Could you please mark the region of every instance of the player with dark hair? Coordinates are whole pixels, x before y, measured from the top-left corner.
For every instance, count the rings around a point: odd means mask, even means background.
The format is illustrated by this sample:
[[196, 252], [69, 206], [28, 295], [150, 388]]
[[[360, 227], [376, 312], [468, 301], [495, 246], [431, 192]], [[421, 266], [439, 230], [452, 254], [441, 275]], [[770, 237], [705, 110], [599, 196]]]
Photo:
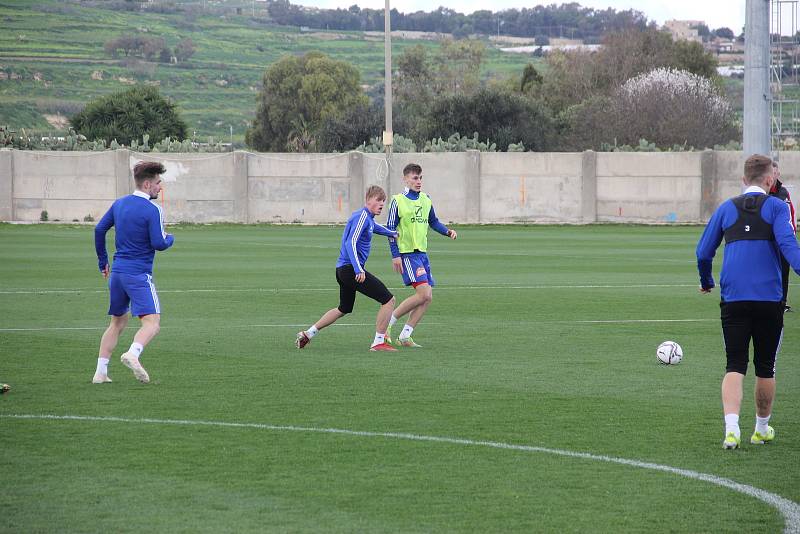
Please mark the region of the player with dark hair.
[[771, 158], [754, 154], [745, 161], [743, 182], [747, 187], [744, 194], [722, 203], [711, 217], [696, 248], [697, 263], [700, 276], [700, 292], [709, 294], [715, 285], [712, 273], [712, 261], [723, 237], [726, 241], [720, 278], [721, 290], [721, 321], [727, 361], [721, 392], [725, 424], [724, 449], [736, 449], [740, 444], [739, 414], [742, 400], [743, 380], [748, 368], [750, 339], [754, 348], [756, 426], [750, 440], [752, 444], [762, 444], [774, 440], [775, 432], [769, 424], [775, 392], [775, 365], [783, 334], [783, 296], [780, 258], [781, 252], [795, 271], [800, 272], [800, 250], [789, 220], [789, 209], [784, 202], [767, 194], [775, 182]]
[[381, 303], [376, 320], [376, 333], [369, 351], [396, 351], [395, 348], [385, 342], [385, 335], [390, 317], [395, 304], [395, 297], [378, 278], [365, 270], [365, 264], [370, 252], [373, 233], [389, 237], [396, 237], [397, 233], [389, 230], [374, 221], [374, 217], [381, 213], [386, 200], [386, 193], [381, 187], [373, 185], [367, 189], [365, 206], [352, 214], [348, 220], [343, 232], [339, 256], [336, 266], [336, 279], [339, 286], [340, 300], [338, 307], [329, 310], [313, 325], [297, 334], [295, 343], [297, 348], [303, 349], [320, 330], [332, 324], [345, 315], [352, 312], [357, 291]]
[[401, 273], [404, 285], [414, 287], [415, 293], [403, 301], [396, 309], [390, 320], [386, 339], [391, 343], [391, 327], [401, 317], [409, 313], [409, 318], [397, 338], [397, 343], [406, 347], [421, 347], [410, 337], [414, 329], [422, 318], [432, 300], [432, 289], [435, 284], [431, 271], [427, 251], [427, 236], [428, 226], [437, 232], [452, 239], [458, 238], [456, 231], [448, 228], [437, 218], [430, 197], [422, 191], [422, 168], [419, 164], [409, 163], [403, 170], [403, 179], [406, 185], [404, 192], [393, 196], [390, 206], [387, 224], [387, 228], [393, 232], [396, 228], [400, 236], [396, 239], [390, 239], [390, 247], [394, 272]]
[[[132, 345], [121, 357], [121, 362], [131, 369], [136, 379], [144, 383], [149, 383], [149, 375], [139, 362], [139, 358], [144, 348], [160, 331], [160, 304], [152, 274], [153, 262], [156, 250], [165, 250], [173, 245], [174, 237], [165, 232], [162, 211], [152, 200], [157, 198], [161, 189], [161, 175], [167, 171], [160, 162], [140, 162], [134, 166], [134, 178], [136, 189], [133, 194], [117, 199], [95, 227], [95, 245], [100, 272], [108, 281], [110, 299], [109, 312], [112, 321], [101, 338], [97, 368], [92, 382], [97, 384], [111, 382], [108, 373], [109, 360], [121, 334], [129, 321], [128, 311], [140, 318], [141, 326], [134, 336]], [[105, 240], [106, 233], [112, 226], [116, 228], [115, 237], [116, 251], [114, 255], [113, 271], [109, 266]]]

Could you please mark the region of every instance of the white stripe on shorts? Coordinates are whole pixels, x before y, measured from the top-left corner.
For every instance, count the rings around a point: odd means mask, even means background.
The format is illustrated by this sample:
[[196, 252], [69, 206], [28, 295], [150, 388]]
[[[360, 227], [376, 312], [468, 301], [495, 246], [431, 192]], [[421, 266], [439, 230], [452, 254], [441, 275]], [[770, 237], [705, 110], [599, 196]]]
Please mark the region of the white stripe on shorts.
[[412, 268], [409, 260], [407, 257], [402, 259], [406, 268], [407, 273], [411, 282], [416, 282], [416, 279]]
[[778, 345], [776, 349], [775, 357], [774, 359], [772, 372], [774, 377], [776, 370], [778, 356], [782, 347], [782, 343], [784, 331], [782, 327], [781, 333], [779, 339]]
[[155, 285], [152, 282], [152, 276], [148, 274], [147, 277], [147, 282], [148, 282], [155, 307], [155, 313], [160, 315], [160, 304]]

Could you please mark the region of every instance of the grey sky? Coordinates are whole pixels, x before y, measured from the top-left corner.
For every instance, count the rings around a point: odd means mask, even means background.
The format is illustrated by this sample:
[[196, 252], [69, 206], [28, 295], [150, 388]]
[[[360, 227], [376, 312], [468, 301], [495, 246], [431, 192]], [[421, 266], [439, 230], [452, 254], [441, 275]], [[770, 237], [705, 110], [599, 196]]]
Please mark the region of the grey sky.
[[[712, 30], [723, 26], [731, 28], [737, 35], [743, 30], [745, 12], [745, 0], [611, 0], [577, 0], [583, 6], [597, 9], [612, 8], [618, 10], [635, 9], [643, 12], [649, 20], [654, 20], [661, 24], [670, 19], [691, 20], [703, 20]], [[531, 7], [538, 4], [564, 3], [557, 0], [494, 0], [490, 2], [485, 0], [390, 0], [391, 7], [403, 12], [424, 11], [434, 10], [441, 5], [463, 13], [471, 13], [477, 10], [486, 9], [493, 11], [515, 8]], [[363, 8], [382, 9], [385, 4], [384, 0], [293, 0], [293, 3], [324, 8], [348, 7], [354, 3]]]

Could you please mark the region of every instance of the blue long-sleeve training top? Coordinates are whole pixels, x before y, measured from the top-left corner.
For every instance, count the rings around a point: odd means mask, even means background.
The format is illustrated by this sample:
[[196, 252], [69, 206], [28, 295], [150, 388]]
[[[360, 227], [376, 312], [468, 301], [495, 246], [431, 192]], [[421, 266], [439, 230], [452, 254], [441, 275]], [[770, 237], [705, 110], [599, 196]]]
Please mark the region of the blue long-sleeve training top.
[[95, 247], [101, 272], [108, 263], [108, 257], [105, 240], [106, 234], [111, 227], [115, 227], [115, 251], [112, 269], [116, 272], [128, 274], [152, 274], [154, 256], [156, 250], [165, 250], [173, 245], [174, 237], [165, 233], [161, 208], [150, 200], [149, 195], [137, 190], [133, 194], [117, 199], [95, 227]]
[[[778, 302], [783, 299], [780, 250], [795, 270], [800, 273], [800, 252], [789, 217], [788, 208], [784, 202], [771, 196], [763, 204], [760, 213], [761, 218], [772, 227], [775, 240], [737, 240], [725, 245], [720, 281], [722, 300], [726, 302], [743, 301], [763, 301]], [[710, 219], [697, 245], [696, 254], [701, 286], [706, 289], [713, 288], [712, 261], [727, 229], [737, 222], [740, 213], [730, 198], [720, 205]], [[745, 190], [747, 195], [765, 194], [762, 189], [754, 186]]]
[[[437, 217], [432, 203], [428, 216], [428, 224], [433, 230], [445, 236], [448, 236], [448, 229]], [[387, 228], [391, 231], [395, 231], [399, 223], [398, 207], [396, 200], [392, 198], [390, 205], [387, 221]], [[396, 239], [390, 237], [389, 241], [391, 254], [393, 258], [400, 257], [399, 247], [397, 245]], [[403, 193], [406, 197], [412, 200], [417, 200], [419, 197], [419, 193], [406, 187]]]
[[374, 215], [364, 206], [350, 216], [343, 232], [340, 253], [336, 266], [338, 268], [349, 264], [352, 265], [356, 274], [365, 272], [364, 266], [370, 253], [372, 236], [373, 232], [388, 237], [394, 236], [395, 232], [391, 231], [374, 221]]

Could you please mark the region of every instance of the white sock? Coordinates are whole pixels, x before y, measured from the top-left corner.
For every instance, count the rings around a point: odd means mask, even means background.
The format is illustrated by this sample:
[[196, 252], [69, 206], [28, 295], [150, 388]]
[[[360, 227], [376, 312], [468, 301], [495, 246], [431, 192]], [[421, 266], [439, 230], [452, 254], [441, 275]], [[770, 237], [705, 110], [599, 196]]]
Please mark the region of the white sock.
[[128, 351], [128, 352], [138, 359], [142, 352], [144, 347], [140, 343], [134, 342], [133, 342], [130, 347]]
[[764, 417], [756, 417], [756, 424], [755, 431], [763, 435], [767, 433], [769, 419], [770, 419], [771, 415]]
[[414, 329], [413, 327], [407, 324], [403, 327], [403, 329], [401, 333], [400, 332], [399, 338], [401, 338], [405, 339], [410, 337]]
[[725, 433], [733, 432], [738, 439], [740, 437], [739, 418], [739, 414], [727, 414], [724, 416], [725, 422]]
[[385, 342], [385, 334], [378, 333], [376, 332], [374, 340], [372, 346], [375, 346], [381, 344]]
[[109, 358], [99, 357], [97, 361], [96, 374], [107, 375], [108, 373]]
[[390, 327], [392, 326], [397, 322], [397, 318], [393, 315], [392, 314], [389, 321], [389, 325]]
[[309, 338], [313, 338], [315, 335], [319, 333], [319, 330], [314, 326], [316, 325], [311, 325], [305, 332]]

